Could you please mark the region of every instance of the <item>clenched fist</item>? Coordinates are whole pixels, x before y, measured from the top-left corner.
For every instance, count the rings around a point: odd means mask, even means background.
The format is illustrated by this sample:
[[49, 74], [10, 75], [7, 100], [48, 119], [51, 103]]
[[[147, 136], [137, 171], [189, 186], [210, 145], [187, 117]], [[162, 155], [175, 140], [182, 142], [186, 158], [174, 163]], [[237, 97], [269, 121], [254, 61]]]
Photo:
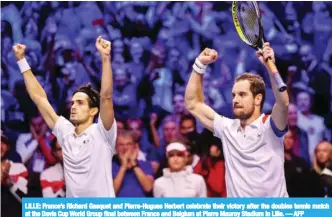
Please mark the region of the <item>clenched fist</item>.
[[198, 58], [202, 64], [206, 65], [212, 63], [216, 61], [218, 57], [218, 52], [213, 49], [205, 48], [200, 54], [198, 57]]
[[101, 56], [110, 56], [111, 46], [111, 42], [108, 41], [101, 38], [103, 37], [99, 36], [96, 40], [96, 47], [99, 52]]
[[26, 46], [21, 44], [17, 44], [13, 46], [13, 50], [17, 59], [17, 61], [21, 60], [21, 59], [25, 58], [25, 52]]

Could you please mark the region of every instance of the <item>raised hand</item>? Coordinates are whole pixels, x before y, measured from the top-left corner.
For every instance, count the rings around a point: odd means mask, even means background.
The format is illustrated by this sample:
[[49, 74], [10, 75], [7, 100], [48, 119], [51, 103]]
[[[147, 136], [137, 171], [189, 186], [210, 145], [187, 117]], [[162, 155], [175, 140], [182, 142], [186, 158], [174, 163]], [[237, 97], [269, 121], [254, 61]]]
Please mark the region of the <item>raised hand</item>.
[[17, 59], [17, 61], [21, 60], [21, 59], [25, 58], [25, 52], [26, 46], [21, 44], [17, 44], [13, 46], [13, 50]]
[[125, 168], [127, 169], [129, 165], [129, 157], [130, 153], [131, 152], [127, 151], [123, 154], [119, 154], [119, 157], [121, 161], [121, 167]]
[[271, 59], [275, 64], [275, 57], [273, 49], [270, 47], [270, 43], [269, 42], [265, 42], [267, 43], [264, 43], [263, 48], [262, 50], [258, 50], [256, 53], [257, 56], [261, 63], [266, 66], [266, 63], [269, 58], [271, 58]]
[[198, 57], [198, 58], [202, 64], [206, 65], [214, 62], [218, 59], [218, 55], [217, 51], [213, 49], [205, 48], [200, 54]]
[[158, 119], [158, 117], [156, 113], [152, 113], [150, 116], [150, 126], [154, 126], [155, 128], [156, 124], [156, 123]]
[[108, 41], [101, 38], [103, 37], [99, 36], [96, 40], [96, 44], [95, 44], [97, 49], [99, 52], [101, 56], [110, 56], [111, 48], [111, 42]]
[[135, 165], [137, 161], [138, 152], [139, 150], [138, 147], [134, 148], [134, 151], [133, 149], [130, 155], [130, 159], [129, 157], [131, 165], [134, 166]]

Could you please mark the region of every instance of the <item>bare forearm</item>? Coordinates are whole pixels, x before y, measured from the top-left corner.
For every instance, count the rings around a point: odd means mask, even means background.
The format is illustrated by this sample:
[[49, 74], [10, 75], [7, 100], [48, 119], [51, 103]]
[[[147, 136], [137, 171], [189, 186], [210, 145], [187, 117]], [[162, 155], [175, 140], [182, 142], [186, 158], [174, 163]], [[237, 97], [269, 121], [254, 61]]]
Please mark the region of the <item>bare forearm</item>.
[[112, 96], [113, 88], [112, 73], [110, 57], [108, 56], [103, 56], [102, 59], [102, 77], [100, 95], [100, 115], [105, 129], [107, 130], [111, 129], [112, 126], [114, 121], [114, 116], [113, 103]]
[[145, 192], [150, 192], [152, 190], [153, 186], [153, 182], [154, 182], [152, 178], [151, 178], [143, 172], [141, 168], [140, 167], [136, 167], [135, 169], [134, 167], [134, 172], [140, 184], [143, 188]]
[[101, 97], [105, 98], [110, 99], [112, 98], [113, 86], [112, 75], [111, 62], [110, 57], [102, 57], [102, 74], [101, 89], [100, 93]]
[[114, 188], [116, 194], [118, 193], [121, 187], [123, 180], [126, 170], [125, 168], [121, 167], [120, 168], [120, 169], [118, 173], [113, 182]]
[[31, 70], [30, 70], [23, 73], [23, 76], [27, 91], [32, 100], [38, 105], [38, 101], [41, 99], [47, 99], [47, 97], [46, 93], [39, 83], [35, 76], [33, 74]]
[[185, 95], [185, 101], [186, 107], [189, 111], [194, 109], [196, 103], [204, 103], [204, 98], [202, 84], [202, 75], [199, 74], [193, 71], [190, 76], [188, 84], [186, 88]]

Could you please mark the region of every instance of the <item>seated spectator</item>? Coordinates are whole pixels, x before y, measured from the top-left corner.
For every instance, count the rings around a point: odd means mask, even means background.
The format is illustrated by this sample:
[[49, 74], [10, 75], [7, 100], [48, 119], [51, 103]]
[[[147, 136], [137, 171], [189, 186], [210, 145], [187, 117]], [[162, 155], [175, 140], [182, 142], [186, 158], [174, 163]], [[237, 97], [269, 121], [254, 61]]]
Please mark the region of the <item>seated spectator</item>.
[[[322, 197], [326, 196], [328, 192], [327, 191], [328, 188], [322, 183], [321, 177], [322, 171], [332, 163], [331, 161], [332, 151], [331, 144], [325, 141], [323, 141], [316, 146], [314, 159], [313, 163], [313, 167], [310, 173], [309, 179], [309, 183], [311, 194], [310, 192], [310, 197]], [[324, 173], [327, 171], [326, 169]]]
[[16, 143], [16, 148], [17, 152], [21, 155], [22, 161], [27, 167], [29, 172], [29, 196], [38, 197], [42, 196], [42, 191], [40, 187], [40, 173], [44, 171], [48, 167], [55, 164], [56, 160], [51, 151], [50, 142], [54, 139], [54, 135], [49, 131], [43, 118], [37, 113], [30, 121], [30, 132], [21, 134], [19, 136]]
[[122, 132], [117, 135], [116, 147], [117, 155], [114, 156], [112, 164], [112, 168], [114, 189], [117, 197], [146, 197], [148, 193], [152, 190], [153, 186], [154, 180], [153, 176], [154, 174], [151, 163], [146, 161], [142, 161], [137, 159], [139, 149], [138, 148], [138, 144], [135, 142], [133, 133], [126, 131]]
[[307, 133], [308, 137], [308, 143], [310, 160], [312, 161], [314, 156], [314, 151], [317, 144], [324, 139], [327, 139], [326, 135], [327, 135], [326, 127], [324, 123], [324, 119], [321, 117], [317, 115], [311, 113], [312, 102], [311, 101], [311, 97], [309, 93], [305, 91], [302, 91], [297, 94], [297, 107], [299, 108], [298, 113], [298, 121], [297, 123], [299, 127]]
[[193, 173], [191, 166], [186, 166], [186, 148], [184, 144], [175, 142], [168, 145], [166, 151], [168, 163], [169, 168], [165, 168], [163, 171], [163, 176], [157, 179], [153, 187], [153, 193], [154, 197], [207, 197], [206, 186], [203, 177], [199, 175]]
[[50, 141], [53, 141], [54, 135], [48, 130], [45, 122], [40, 114], [34, 116], [36, 117], [32, 117], [30, 121], [30, 133], [25, 133], [20, 135], [17, 140], [16, 147], [17, 152], [21, 155], [22, 161], [23, 163], [28, 165], [28, 170], [37, 173], [41, 173], [44, 169], [48, 167], [48, 165], [55, 165], [56, 161], [55, 157], [51, 154]]
[[293, 153], [294, 155], [302, 158], [306, 161], [308, 166], [310, 165], [310, 161], [308, 147], [308, 137], [306, 132], [299, 128], [297, 124], [298, 122], [297, 108], [294, 104], [290, 104], [288, 110], [288, 122], [289, 130], [291, 131], [294, 141], [293, 148]]
[[196, 154], [196, 150], [193, 149], [192, 146], [188, 145], [186, 145], [187, 153], [187, 163], [186, 163], [187, 165], [192, 167], [194, 169], [197, 164], [198, 164], [200, 160], [200, 156], [199, 156]]
[[179, 133], [178, 129], [178, 125], [176, 121], [172, 116], [168, 116], [164, 118], [162, 125], [162, 131], [163, 135], [160, 139], [156, 125], [158, 118], [157, 114], [152, 114], [151, 117], [150, 124], [150, 128], [151, 128], [154, 145], [156, 146], [158, 158], [159, 161], [165, 158], [165, 152], [167, 144], [171, 143], [171, 141], [172, 141], [178, 137], [178, 133]]
[[65, 182], [64, 178], [63, 161], [62, 148], [55, 138], [54, 138], [51, 143], [52, 154], [53, 154], [56, 159], [57, 163], [55, 165], [48, 168], [41, 173], [40, 178], [40, 182], [41, 184], [43, 197], [65, 197]]
[[197, 132], [196, 121], [195, 117], [190, 114], [185, 114], [187, 115], [182, 115], [180, 120], [179, 127], [179, 131], [181, 135], [185, 137], [188, 141], [192, 151], [196, 153], [194, 154], [203, 154], [204, 144], [203, 143], [203, 139], [199, 133]]
[[6, 216], [15, 217], [22, 216], [22, 206], [21, 201], [22, 197], [28, 195], [28, 172], [24, 164], [20, 163], [14, 162], [9, 158], [10, 146], [7, 139], [4, 135], [1, 135], [1, 200], [1, 216]]
[[302, 158], [294, 155], [293, 150], [294, 142], [294, 138], [292, 132], [293, 131], [289, 131], [285, 134], [283, 144], [284, 144], [285, 158], [284, 169], [285, 167], [285, 175], [286, 181], [287, 191], [290, 197], [304, 197], [308, 196], [308, 187], [309, 189], [308, 182], [307, 183], [309, 169], [305, 160]]
[[200, 160], [194, 169], [195, 173], [203, 176], [207, 186], [207, 197], [226, 197], [227, 193], [226, 191], [225, 174], [225, 165], [224, 158], [222, 152], [222, 145], [220, 139], [215, 138], [213, 143], [210, 146], [209, 154], [201, 159]]
[[130, 82], [129, 77], [128, 70], [123, 67], [119, 67], [114, 69], [114, 90], [113, 94], [114, 108], [116, 116], [121, 119], [126, 119], [130, 117], [136, 116], [136, 109], [137, 111], [136, 102], [136, 98], [135, 89], [134, 85]]
[[151, 145], [146, 137], [143, 137], [143, 123], [141, 119], [137, 118], [131, 118], [127, 120], [127, 125], [129, 129], [133, 133], [135, 141], [139, 146], [138, 160], [146, 161], [147, 160], [151, 161], [152, 160], [156, 160], [155, 154], [152, 145]]
[[322, 184], [324, 185], [327, 191], [327, 195], [328, 197], [332, 197], [332, 145], [331, 143], [329, 144], [331, 156], [330, 159], [330, 161], [326, 167], [322, 170], [320, 179], [321, 179]]

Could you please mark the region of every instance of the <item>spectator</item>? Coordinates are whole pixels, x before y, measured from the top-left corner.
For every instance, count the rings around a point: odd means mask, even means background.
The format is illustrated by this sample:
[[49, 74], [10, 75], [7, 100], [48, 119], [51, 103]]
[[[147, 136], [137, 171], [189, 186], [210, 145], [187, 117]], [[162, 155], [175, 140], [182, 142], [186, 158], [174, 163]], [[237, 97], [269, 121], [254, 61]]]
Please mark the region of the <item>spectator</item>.
[[56, 159], [54, 157], [51, 152], [50, 143], [54, 138], [54, 136], [48, 129], [45, 122], [39, 113], [33, 117], [32, 117], [30, 121], [30, 133], [25, 133], [20, 135], [17, 140], [16, 147], [17, 152], [21, 155], [23, 163], [28, 165], [29, 171], [36, 173], [40, 173], [50, 165], [54, 165], [56, 163]]
[[284, 167], [285, 169], [285, 175], [286, 181], [287, 191], [290, 197], [308, 197], [309, 195], [308, 189], [311, 187], [308, 184], [308, 177], [309, 169], [307, 163], [304, 159], [293, 154], [294, 139], [292, 131], [288, 131], [285, 135], [283, 145], [284, 143], [285, 159]]
[[185, 115], [181, 116], [180, 123], [180, 127], [179, 131], [181, 135], [188, 139], [189, 145], [191, 146], [191, 150], [196, 154], [203, 154], [204, 146], [205, 145], [200, 135], [197, 131], [196, 123], [196, 119], [190, 114]]
[[311, 193], [310, 192], [310, 197], [324, 197], [329, 192], [325, 191], [329, 188], [325, 188], [322, 181], [320, 176], [321, 176], [323, 170], [331, 164], [331, 154], [332, 156], [331, 144], [325, 141], [323, 141], [316, 146], [315, 153], [312, 170], [310, 171], [309, 182], [310, 189]]
[[226, 189], [225, 176], [225, 165], [224, 158], [222, 152], [222, 145], [219, 139], [215, 138], [213, 143], [210, 146], [209, 154], [201, 159], [200, 160], [194, 169], [195, 173], [203, 176], [204, 179], [207, 186], [207, 197], [226, 197], [227, 193]]
[[55, 138], [51, 141], [51, 145], [52, 153], [56, 159], [57, 163], [43, 171], [40, 176], [40, 182], [41, 184], [43, 197], [65, 197], [65, 182], [63, 164], [62, 148]]
[[192, 168], [190, 166], [186, 166], [186, 148], [184, 144], [175, 142], [168, 145], [166, 149], [169, 168], [165, 168], [163, 171], [163, 176], [157, 179], [153, 187], [153, 193], [154, 197], [207, 197], [206, 186], [203, 177], [192, 172]]
[[114, 156], [112, 164], [112, 171], [114, 179], [113, 181], [114, 185], [115, 192], [118, 197], [146, 197], [148, 193], [152, 190], [154, 179], [153, 177], [154, 173], [150, 162], [138, 160], [137, 158], [139, 150], [138, 145], [135, 141], [133, 133], [126, 131], [117, 135], [116, 150], [118, 154]]
[[308, 134], [308, 141], [309, 155], [311, 162], [313, 161], [314, 153], [315, 148], [318, 143], [324, 139], [327, 139], [325, 135], [327, 135], [326, 128], [324, 124], [324, 119], [321, 117], [317, 115], [311, 113], [311, 108], [312, 104], [311, 101], [311, 97], [309, 93], [305, 91], [302, 91], [297, 94], [297, 107], [299, 108], [298, 113], [298, 118], [297, 125]]
[[28, 182], [27, 177], [28, 179], [28, 172], [24, 164], [17, 162], [13, 162], [10, 154], [10, 145], [6, 137], [1, 133], [1, 196], [2, 200], [1, 205], [1, 212], [2, 216], [8, 216], [15, 217], [22, 216], [22, 208], [21, 201], [22, 197], [28, 195], [28, 187], [27, 189]]
[[308, 137], [306, 132], [301, 129], [297, 126], [298, 120], [297, 112], [297, 108], [294, 104], [290, 104], [288, 108], [288, 125], [294, 140], [294, 143], [292, 149], [293, 149], [293, 153], [295, 156], [303, 158], [306, 161], [308, 166], [310, 165], [310, 161], [308, 145]]
[[127, 125], [129, 129], [133, 133], [135, 141], [139, 146], [138, 160], [146, 161], [147, 160], [155, 160], [156, 157], [153, 149], [152, 144], [151, 145], [146, 137], [143, 137], [143, 123], [141, 119], [137, 118], [131, 118], [127, 120]]
[[119, 68], [114, 68], [114, 93], [113, 98], [116, 117], [120, 118], [121, 119], [126, 119], [130, 117], [135, 117], [137, 108], [136, 107], [136, 99], [135, 88], [134, 86], [129, 79], [129, 75], [127, 69], [124, 67], [117, 67]]

